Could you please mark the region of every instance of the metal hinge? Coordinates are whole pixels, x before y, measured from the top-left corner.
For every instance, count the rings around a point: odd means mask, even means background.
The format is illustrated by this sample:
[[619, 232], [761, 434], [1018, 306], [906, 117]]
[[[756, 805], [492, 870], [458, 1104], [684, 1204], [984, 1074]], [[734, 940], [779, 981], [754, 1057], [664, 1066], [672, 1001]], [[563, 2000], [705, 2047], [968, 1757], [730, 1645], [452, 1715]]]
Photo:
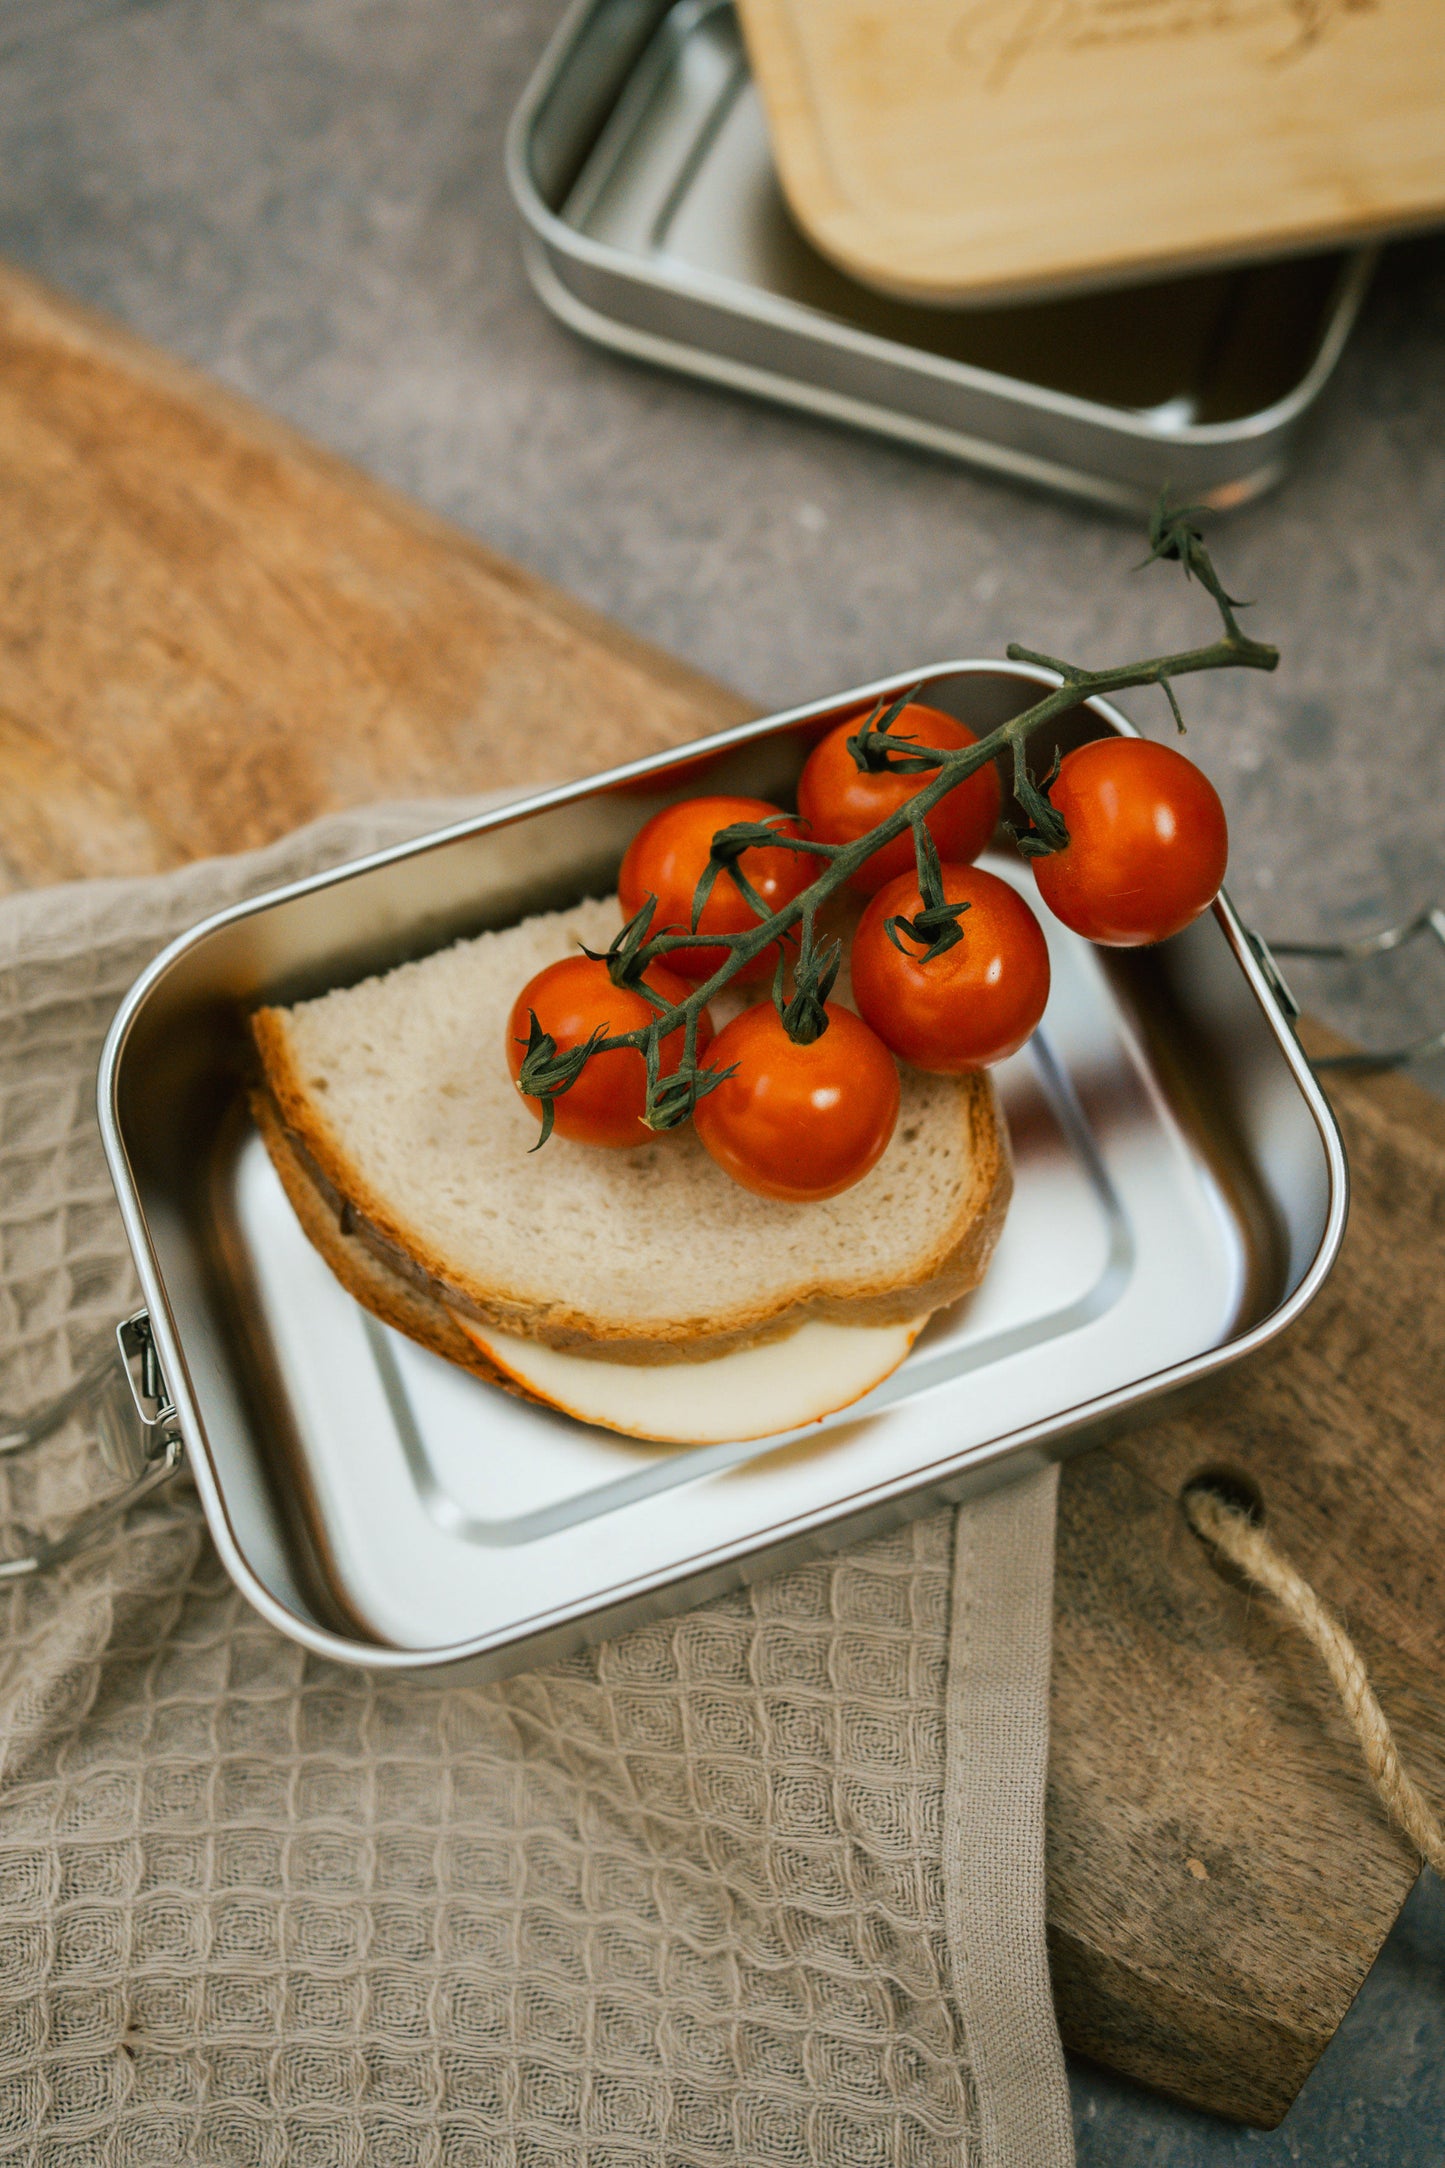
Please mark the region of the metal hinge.
[[102, 1458], [113, 1473], [125, 1479], [123, 1489], [81, 1512], [55, 1538], [30, 1538], [26, 1553], [0, 1562], [0, 1582], [30, 1577], [64, 1561], [106, 1532], [134, 1505], [167, 1482], [182, 1465], [184, 1446], [174, 1403], [161, 1368], [148, 1314], [143, 1309], [116, 1327], [116, 1347], [105, 1347], [77, 1381], [43, 1407], [10, 1424], [0, 1436], [0, 1455], [23, 1450], [53, 1434], [74, 1413], [93, 1408]]

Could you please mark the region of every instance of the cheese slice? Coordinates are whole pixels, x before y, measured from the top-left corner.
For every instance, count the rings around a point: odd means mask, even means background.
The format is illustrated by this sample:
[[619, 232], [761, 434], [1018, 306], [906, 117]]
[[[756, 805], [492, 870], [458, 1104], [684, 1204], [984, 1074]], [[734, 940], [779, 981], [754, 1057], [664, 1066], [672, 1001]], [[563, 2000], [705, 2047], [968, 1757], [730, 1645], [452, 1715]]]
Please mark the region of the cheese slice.
[[454, 1321], [507, 1377], [576, 1419], [654, 1442], [693, 1445], [743, 1441], [781, 1433], [819, 1420], [861, 1398], [899, 1367], [927, 1322], [926, 1318], [888, 1327], [809, 1321], [784, 1337], [703, 1361], [640, 1365], [608, 1361], [557, 1349], [491, 1328], [453, 1311]]

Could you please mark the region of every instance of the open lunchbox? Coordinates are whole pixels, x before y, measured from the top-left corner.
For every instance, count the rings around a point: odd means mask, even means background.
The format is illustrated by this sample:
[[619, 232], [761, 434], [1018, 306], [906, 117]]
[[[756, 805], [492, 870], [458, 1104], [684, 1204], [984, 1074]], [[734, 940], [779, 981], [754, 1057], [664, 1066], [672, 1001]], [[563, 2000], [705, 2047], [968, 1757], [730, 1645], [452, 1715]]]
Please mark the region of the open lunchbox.
[[[935, 1317], [900, 1370], [862, 1402], [800, 1433], [693, 1449], [649, 1446], [509, 1398], [382, 1327], [348, 1297], [301, 1233], [247, 1113], [248, 1010], [357, 979], [465, 935], [610, 889], [625, 842], [660, 802], [685, 793], [674, 752], [500, 810], [226, 910], [177, 940], [143, 974], [115, 1017], [99, 1072], [99, 1120], [146, 1307], [119, 1327], [119, 1358], [30, 1424], [33, 1437], [88, 1393], [99, 1400], [103, 1440], [132, 1484], [11, 1573], [64, 1554], [187, 1460], [221, 1556], [241, 1591], [280, 1631], [330, 1659], [379, 1670], [487, 1677], [518, 1669], [994, 1483], [1103, 1436], [1274, 1338], [1309, 1301], [1330, 1269], [1344, 1228], [1347, 1170], [1333, 1119], [1291, 1032], [1289, 1003], [1268, 956], [1226, 901], [1158, 950], [1101, 952], [1050, 922], [1054, 988], [1044, 1026], [997, 1074], [1016, 1159], [1016, 1193], [992, 1269], [975, 1295]], [[1022, 709], [1051, 678], [1032, 666], [977, 661], [942, 664], [709, 738], [717, 786], [786, 800], [820, 724], [911, 687], [982, 734]], [[1061, 744], [1130, 726], [1098, 700], [1066, 719]], [[988, 862], [1007, 879], [1030, 880], [1021, 860], [999, 851]]]
[[[1311, 253], [1139, 264], [1115, 272], [1118, 283], [957, 305], [870, 283], [816, 245], [784, 195], [777, 124], [790, 99], [775, 85], [768, 113], [732, 0], [573, 0], [514, 113], [506, 158], [529, 274], [544, 304], [576, 333], [623, 354], [1132, 515], [1148, 509], [1164, 488], [1220, 511], [1249, 502], [1281, 480], [1348, 341], [1371, 276], [1376, 223], [1349, 215], [1314, 236]], [[883, 42], [947, 41], [953, 18], [1005, 10], [805, 9], [829, 48], [860, 11]], [[1171, 132], [1170, 181], [1187, 205], [1207, 196], [1197, 153], [1175, 153], [1176, 104], [1162, 104], [1153, 119]], [[1139, 165], [1133, 134], [1122, 124], [1112, 134], [1132, 201], [1153, 200], [1159, 168]], [[955, 208], [1005, 209], [1017, 190], [1017, 157], [983, 190]], [[786, 0], [753, 0], [754, 33], [794, 11]], [[883, 97], [878, 82], [842, 71], [866, 106]], [[837, 114], [853, 180], [852, 114]], [[1051, 118], [1044, 137], [1056, 148], [1075, 134]], [[1354, 15], [1342, 29], [1346, 44], [1372, 24]], [[1201, 10], [1196, 28], [1209, 43], [1215, 11]], [[1042, 213], [1040, 232], [1055, 233], [1057, 200]], [[1253, 19], [1239, 34], [1255, 42], [1271, 27]], [[924, 82], [946, 88], [950, 56]], [[794, 134], [814, 132], [802, 99]], [[896, 130], [900, 85], [884, 101]]]

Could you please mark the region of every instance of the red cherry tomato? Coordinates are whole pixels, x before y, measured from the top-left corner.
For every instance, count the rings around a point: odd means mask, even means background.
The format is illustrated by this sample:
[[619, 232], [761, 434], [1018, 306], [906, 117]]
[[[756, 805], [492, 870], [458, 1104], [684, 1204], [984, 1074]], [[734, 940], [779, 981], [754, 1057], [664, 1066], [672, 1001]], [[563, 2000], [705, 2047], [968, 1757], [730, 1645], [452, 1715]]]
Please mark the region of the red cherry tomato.
[[962, 940], [930, 961], [902, 934], [907, 953], [900, 953], [887, 936], [887, 920], [900, 915], [912, 921], [923, 908], [915, 875], [902, 876], [880, 891], [866, 908], [854, 938], [851, 959], [853, 993], [861, 1014], [888, 1046], [917, 1067], [934, 1073], [965, 1073], [1004, 1059], [1028, 1040], [1044, 1012], [1050, 984], [1049, 955], [1043, 931], [1027, 903], [1003, 880], [977, 867], [946, 865], [941, 868], [945, 899], [970, 903], [961, 920]]
[[[586, 1042], [600, 1024], [613, 1036], [641, 1028], [657, 1013], [639, 992], [613, 985], [604, 962], [579, 955], [557, 961], [532, 978], [517, 997], [508, 1024], [507, 1057], [513, 1079], [519, 1076], [533, 1012], [561, 1053]], [[555, 1129], [561, 1135], [588, 1144], [628, 1148], [651, 1140], [655, 1134], [642, 1121], [646, 1100], [646, 1066], [642, 1053], [633, 1049], [617, 1049], [591, 1057], [569, 1089], [554, 1100]], [[669, 1004], [681, 1004], [692, 990], [690, 983], [655, 964], [643, 974], [648, 984]], [[661, 1041], [661, 1074], [672, 1075], [679, 1066], [685, 1038], [680, 1028]], [[699, 1054], [712, 1042], [712, 1024], [705, 1010], [699, 1021], [697, 1042]], [[527, 1103], [541, 1116], [541, 1101], [529, 1096]]]
[[[837, 726], [817, 746], [806, 763], [798, 788], [799, 812], [818, 841], [847, 844], [872, 829], [933, 779], [931, 773], [860, 772], [846, 743], [863, 725], [856, 717]], [[925, 818], [943, 861], [969, 863], [986, 847], [1000, 816], [1002, 787], [992, 761], [954, 789]], [[919, 701], [904, 709], [889, 734], [943, 750], [957, 750], [977, 742], [975, 734], [949, 716]], [[873, 853], [849, 883], [861, 893], [873, 894], [887, 881], [909, 871], [915, 863], [911, 832], [906, 832]]]
[[1110, 946], [1140, 946], [1159, 942], [1180, 931], [1207, 908], [1218, 892], [1226, 870], [1228, 843], [1226, 817], [1216, 789], [1195, 765], [1171, 747], [1148, 740], [1112, 736], [1085, 744], [1066, 755], [1048, 796], [1068, 828], [1070, 841], [1062, 851], [1031, 861], [1040, 895], [1062, 922], [1091, 941]]
[[[625, 918], [635, 915], [651, 893], [658, 904], [651, 931], [689, 929], [694, 893], [708, 862], [712, 838], [718, 830], [743, 821], [756, 822], [781, 816], [781, 808], [750, 797], [708, 796], [682, 801], [655, 814], [632, 839], [619, 874], [619, 896]], [[787, 904], [816, 877], [817, 862], [781, 847], [760, 846], [743, 852], [739, 868], [771, 912]], [[727, 871], [716, 879], [701, 917], [698, 931], [713, 934], [744, 932], [758, 919]], [[668, 967], [696, 982], [712, 976], [729, 952], [719, 945], [669, 951]], [[743, 977], [754, 977], [772, 968], [772, 955], [766, 954]], [[796, 822], [788, 821], [785, 832], [801, 834]]]
[[893, 1133], [901, 1089], [895, 1062], [876, 1035], [849, 1009], [827, 1003], [828, 1029], [810, 1045], [795, 1044], [788, 1036], [770, 999], [744, 1011], [719, 1033], [710, 1052], [711, 1067], [736, 1066], [736, 1073], [699, 1102], [693, 1119], [697, 1133], [712, 1158], [742, 1186], [768, 1197], [801, 1202], [829, 1198], [854, 1185], [875, 1165]]

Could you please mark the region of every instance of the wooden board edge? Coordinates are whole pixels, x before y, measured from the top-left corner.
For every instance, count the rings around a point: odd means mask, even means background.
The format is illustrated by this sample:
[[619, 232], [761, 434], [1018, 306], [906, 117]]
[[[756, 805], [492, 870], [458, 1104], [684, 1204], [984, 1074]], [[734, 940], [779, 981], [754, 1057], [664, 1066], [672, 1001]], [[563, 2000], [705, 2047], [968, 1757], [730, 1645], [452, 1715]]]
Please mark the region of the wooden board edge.
[[[1328, 2029], [1307, 2033], [1263, 2018], [1258, 2011], [1183, 1993], [1162, 1976], [1150, 1976], [1149, 2021], [1141, 2024], [1140, 1972], [1051, 1924], [1046, 1928], [1050, 1971], [1061, 2034], [1066, 2048], [1135, 2083], [1211, 2115], [1266, 2130], [1279, 2126], [1332, 2035]], [[1228, 2105], [1221, 2101], [1217, 2073], [1221, 2066], [1232, 2069], [1238, 2090]]]
[[662, 688], [699, 707], [717, 730], [758, 715], [757, 705], [643, 637], [627, 630], [539, 575], [503, 557], [475, 535], [384, 482], [200, 370], [158, 348], [120, 322], [0, 258], [0, 331], [68, 351], [80, 363], [104, 366], [197, 413], [220, 429], [329, 480], [394, 524], [409, 528], [418, 538], [465, 558], [498, 589], [510, 593], [529, 613], [603, 649]]

